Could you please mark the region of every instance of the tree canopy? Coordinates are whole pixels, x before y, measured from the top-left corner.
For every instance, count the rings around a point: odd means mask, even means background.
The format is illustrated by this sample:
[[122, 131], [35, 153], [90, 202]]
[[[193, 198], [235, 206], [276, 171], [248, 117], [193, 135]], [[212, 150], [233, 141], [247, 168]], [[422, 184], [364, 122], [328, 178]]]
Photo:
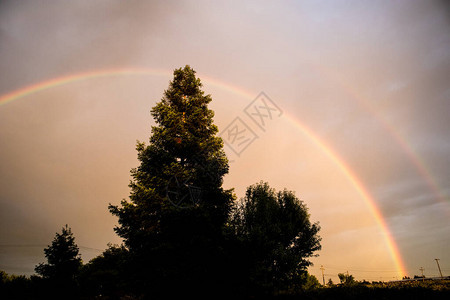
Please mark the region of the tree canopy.
[[304, 281], [306, 269], [311, 263], [308, 258], [314, 256], [316, 251], [321, 250], [320, 239], [318, 235], [320, 228], [317, 223], [311, 224], [307, 206], [296, 197], [292, 191], [285, 190], [277, 192], [266, 183], [260, 182], [247, 188], [246, 195], [236, 207], [231, 219], [231, 224], [237, 237], [243, 244], [243, 250], [246, 254], [249, 276], [251, 283], [261, 289], [273, 290], [288, 289], [300, 284]]
[[75, 244], [75, 238], [70, 228], [67, 224], [62, 229], [62, 233], [56, 233], [51, 245], [44, 249], [45, 256], [47, 259], [47, 263], [40, 263], [35, 268], [36, 273], [40, 275], [53, 286], [53, 292], [57, 292], [64, 291], [70, 294], [74, 289], [76, 285], [76, 278], [82, 266], [82, 262], [77, 244]]
[[343, 273], [338, 273], [338, 276], [341, 284], [347, 286], [357, 283], [356, 282], [354, 278], [353, 275], [348, 274], [348, 271], [347, 274]]

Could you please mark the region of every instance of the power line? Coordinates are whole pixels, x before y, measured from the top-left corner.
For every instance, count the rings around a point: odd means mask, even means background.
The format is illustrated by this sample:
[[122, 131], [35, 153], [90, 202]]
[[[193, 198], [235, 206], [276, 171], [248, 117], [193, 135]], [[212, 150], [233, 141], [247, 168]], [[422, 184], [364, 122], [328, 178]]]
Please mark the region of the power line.
[[26, 245], [22, 244], [2, 244], [4, 245], [0, 245], [0, 247], [3, 247], [5, 248], [12, 247], [10, 248], [15, 247], [47, 247], [50, 245], [38, 244], [24, 244]]
[[104, 250], [99, 249], [90, 247], [82, 246], [80, 246], [78, 247], [84, 249], [89, 250], [93, 250], [99, 252], [103, 252]]
[[396, 269], [378, 269], [366, 268], [351, 266], [341, 266], [330, 264], [328, 264], [326, 265], [327, 269], [341, 270], [360, 271], [365, 271], [384, 272], [398, 272], [398, 270]]
[[[328, 270], [332, 270], [333, 271], [335, 270], [339, 272], [344, 272], [346, 271], [362, 273], [384, 273], [387, 277], [389, 273], [396, 273], [400, 272], [396, 269], [370, 269], [358, 267], [353, 268], [353, 267], [338, 266], [334, 265], [330, 265], [326, 264], [328, 265], [320, 265]], [[439, 259], [435, 262], [438, 264], [438, 269], [440, 274], [442, 274], [442, 272], [450, 272], [450, 269], [444, 268], [440, 268]], [[429, 270], [434, 268], [430, 266], [425, 266], [421, 268], [427, 269]], [[319, 273], [321, 270], [321, 268], [309, 268], [312, 269], [317, 270]], [[408, 273], [414, 273], [413, 269], [408, 269]]]
[[[41, 244], [0, 244], [0, 247], [5, 248], [44, 248], [49, 247], [49, 245]], [[96, 248], [89, 247], [81, 245], [78, 245], [78, 248], [82, 249], [98, 251], [103, 252], [104, 250]]]
[[328, 267], [327, 265], [327, 269], [329, 269], [339, 271], [346, 270], [353, 272], [367, 272], [384, 273], [398, 273], [398, 270], [378, 270], [374, 269], [370, 270], [355, 269], [349, 268], [336, 268]]

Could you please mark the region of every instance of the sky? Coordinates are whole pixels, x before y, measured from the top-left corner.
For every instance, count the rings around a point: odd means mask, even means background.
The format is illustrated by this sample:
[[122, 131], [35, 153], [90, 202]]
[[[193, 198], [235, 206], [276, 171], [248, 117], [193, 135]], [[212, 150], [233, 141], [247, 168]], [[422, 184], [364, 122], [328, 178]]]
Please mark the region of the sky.
[[[176, 68], [190, 65], [202, 81], [204, 91], [213, 97], [211, 105], [230, 163], [230, 173], [225, 177], [224, 188], [234, 188], [238, 199], [244, 195], [246, 187], [263, 180], [277, 190], [290, 189], [308, 206], [311, 220], [321, 225], [322, 248], [309, 271], [322, 281], [321, 265], [326, 279], [337, 281], [337, 273], [348, 272], [360, 280], [393, 280], [420, 274], [422, 266], [426, 277], [438, 276], [436, 257], [445, 276], [450, 273], [450, 59], [450, 7], [439, 1], [114, 1], [11, 1], [0, 1], [0, 268], [12, 274], [33, 274], [35, 265], [45, 260], [43, 250], [66, 223], [71, 227], [85, 262], [99, 254], [111, 243], [121, 242], [113, 230], [118, 221], [107, 210], [108, 203], [117, 204], [129, 195], [130, 169], [138, 165], [135, 148], [136, 140], [148, 141], [153, 121], [149, 111], [161, 98]], [[238, 146], [229, 134], [234, 125], [246, 129], [248, 143]], [[255, 107], [265, 112], [264, 116], [255, 114]]]

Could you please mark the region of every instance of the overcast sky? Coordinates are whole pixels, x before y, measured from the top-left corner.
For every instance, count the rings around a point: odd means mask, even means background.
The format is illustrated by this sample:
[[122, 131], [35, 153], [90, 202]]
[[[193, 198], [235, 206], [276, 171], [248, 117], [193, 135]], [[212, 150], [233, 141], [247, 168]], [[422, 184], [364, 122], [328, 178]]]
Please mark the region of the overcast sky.
[[[116, 220], [107, 210], [108, 203], [116, 204], [128, 196], [129, 169], [137, 166], [135, 140], [147, 141], [153, 124], [149, 111], [162, 96], [174, 69], [190, 64], [202, 80], [205, 92], [212, 95], [215, 121], [222, 133], [237, 117], [259, 137], [238, 155], [227, 144], [225, 149], [232, 163], [224, 186], [234, 187], [238, 197], [242, 197], [247, 186], [263, 179], [275, 188], [292, 190], [309, 206], [312, 220], [320, 222], [323, 248], [310, 271], [320, 278], [320, 264], [325, 267], [326, 278], [337, 280], [337, 273], [348, 271], [359, 279], [390, 280], [399, 277], [397, 265], [371, 205], [379, 210], [410, 276], [419, 274], [422, 266], [427, 277], [439, 275], [434, 258], [440, 258], [441, 269], [448, 276], [450, 272], [450, 8], [439, 1], [174, 1], [30, 1], [0, 1], [0, 96], [56, 78], [96, 71], [115, 70], [114, 76], [99, 76], [38, 90], [9, 102], [0, 103], [0, 269], [17, 274], [32, 274], [34, 265], [44, 260], [43, 249], [66, 222], [72, 228], [85, 262], [105, 249], [108, 242], [121, 243], [113, 231]], [[283, 114], [275, 114], [262, 130], [244, 111], [263, 90]], [[143, 68], [147, 73], [124, 73], [119, 70]], [[362, 188], [373, 201], [372, 205], [361, 193]]]

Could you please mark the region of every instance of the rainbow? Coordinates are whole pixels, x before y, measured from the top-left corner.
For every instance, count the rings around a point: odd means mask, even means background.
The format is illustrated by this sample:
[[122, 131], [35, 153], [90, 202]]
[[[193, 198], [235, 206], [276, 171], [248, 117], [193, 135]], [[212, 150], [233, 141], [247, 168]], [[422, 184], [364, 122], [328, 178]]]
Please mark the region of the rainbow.
[[388, 133], [407, 156], [409, 160], [413, 165], [419, 174], [425, 181], [437, 200], [445, 203], [445, 197], [441, 194], [440, 189], [437, 185], [435, 180], [428, 169], [423, 162], [406, 141], [406, 140], [399, 131], [390, 122], [385, 119], [371, 103], [373, 103], [358, 91], [354, 85], [349, 84], [342, 79], [342, 76], [337, 76], [332, 70], [321, 65], [317, 65], [313, 67], [321, 76], [326, 78], [337, 84], [347, 95], [357, 102], [377, 120], [384, 129]]
[[166, 70], [158, 69], [128, 68], [124, 69], [109, 69], [97, 71], [85, 72], [63, 76], [36, 83], [6, 94], [0, 97], [0, 106], [38, 92], [42, 91], [67, 84], [98, 78], [118, 77], [127, 75], [136, 76], [165, 76], [169, 79], [172, 73]]
[[[365, 202], [371, 212], [384, 235], [385, 241], [391, 256], [396, 266], [398, 275], [402, 277], [407, 274], [406, 269], [399, 250], [377, 205], [375, 200], [360, 181], [357, 176], [351, 169], [339, 156], [336, 152], [322, 140], [309, 128], [291, 115], [285, 113], [285, 116], [291, 124], [300, 131], [332, 161], [341, 171], [353, 186]], [[0, 106], [11, 102], [35, 93], [66, 84], [98, 78], [105, 78], [123, 76], [163, 76], [169, 79], [172, 73], [166, 70], [157, 69], [135, 68], [122, 68], [79, 73], [46, 80], [11, 92], [0, 97]], [[239, 87], [233, 86], [213, 78], [207, 76], [199, 75], [203, 82], [210, 84], [252, 100], [256, 94], [246, 91]]]
[[324, 141], [318, 138], [311, 130], [291, 116], [288, 116], [289, 121], [314, 143], [330, 160], [334, 162], [355, 188], [356, 190], [364, 200], [369, 209], [372, 213], [377, 223], [380, 227], [384, 235], [385, 240], [391, 256], [396, 266], [397, 272], [399, 277], [402, 278], [407, 274], [406, 268], [397, 245], [379, 209], [376, 204], [376, 200], [372, 197], [353, 171], [351, 169]]

